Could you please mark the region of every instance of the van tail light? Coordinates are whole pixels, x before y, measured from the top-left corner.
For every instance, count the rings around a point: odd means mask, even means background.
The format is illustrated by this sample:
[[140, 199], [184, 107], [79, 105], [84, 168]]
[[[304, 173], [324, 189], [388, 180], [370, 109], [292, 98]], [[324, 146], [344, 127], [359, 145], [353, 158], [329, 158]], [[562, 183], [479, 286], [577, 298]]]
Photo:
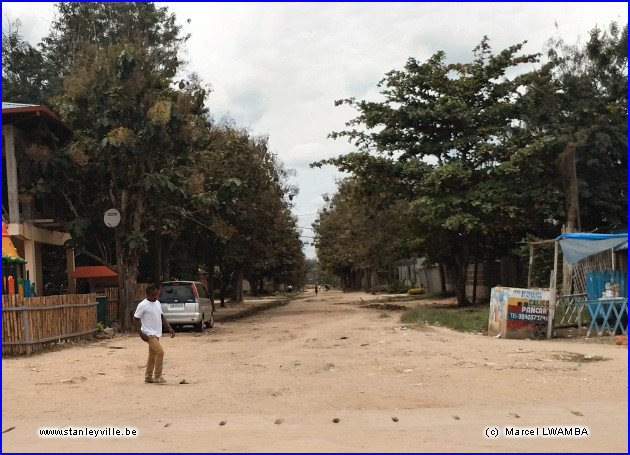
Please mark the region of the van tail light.
[[196, 286], [194, 285], [192, 285], [193, 293], [194, 293], [195, 301], [198, 301], [198, 293], [196, 289]]
[[161, 288], [162, 290], [163, 285], [160, 285], [158, 289], [158, 296], [161, 292]]

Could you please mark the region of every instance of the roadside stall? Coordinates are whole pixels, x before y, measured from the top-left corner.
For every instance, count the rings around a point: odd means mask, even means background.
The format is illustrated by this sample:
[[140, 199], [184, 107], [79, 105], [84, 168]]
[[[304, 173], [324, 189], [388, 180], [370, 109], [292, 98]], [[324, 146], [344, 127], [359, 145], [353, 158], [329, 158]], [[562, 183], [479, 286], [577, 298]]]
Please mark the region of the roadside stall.
[[[605, 332], [611, 335], [620, 334], [627, 335], [628, 327], [627, 270], [618, 270], [615, 261], [612, 260], [612, 270], [587, 270], [586, 275], [586, 287], [587, 299], [576, 303], [576, 305], [587, 306], [591, 320], [587, 333], [587, 337], [595, 333], [601, 336]], [[613, 258], [616, 250], [627, 249], [627, 233], [621, 234], [566, 233], [556, 239], [559, 243], [565, 258], [570, 265], [574, 264], [583, 259], [610, 250]], [[581, 327], [581, 317], [577, 322]]]

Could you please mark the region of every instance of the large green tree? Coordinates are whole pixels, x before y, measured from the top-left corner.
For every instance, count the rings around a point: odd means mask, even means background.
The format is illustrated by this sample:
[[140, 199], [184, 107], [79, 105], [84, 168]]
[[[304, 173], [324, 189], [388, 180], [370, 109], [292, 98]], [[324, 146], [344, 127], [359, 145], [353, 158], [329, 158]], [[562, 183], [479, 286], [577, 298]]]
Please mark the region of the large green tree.
[[313, 226], [314, 240], [317, 256], [317, 261], [312, 263], [318, 266], [318, 273], [321, 274], [326, 271], [340, 277], [343, 290], [356, 282], [354, 275], [356, 271], [354, 249], [348, 237], [353, 219], [354, 212], [346, 202], [350, 191], [350, 184], [339, 182], [337, 192], [331, 197], [326, 199], [326, 205], [320, 212]]
[[[331, 134], [333, 138], [346, 137], [357, 146], [361, 153], [354, 155], [353, 159], [374, 153], [387, 155], [402, 163], [410, 163], [405, 179], [413, 189], [411, 212], [415, 234], [422, 242], [422, 250], [430, 260], [454, 267], [456, 271], [456, 288], [458, 303], [463, 306], [469, 304], [465, 292], [466, 273], [470, 256], [482, 258], [499, 256], [520, 232], [520, 207], [518, 195], [502, 165], [511, 161], [515, 152], [511, 145], [519, 113], [513, 101], [523, 87], [519, 79], [505, 75], [523, 64], [537, 61], [538, 55], [520, 55], [522, 44], [512, 46], [496, 55], [492, 54], [488, 39], [484, 38], [474, 50], [474, 62], [448, 64], [444, 52], [438, 52], [422, 64], [410, 57], [404, 69], [391, 71], [379, 84], [384, 99], [378, 102], [358, 101], [351, 99], [339, 101], [357, 109], [360, 115], [348, 123], [351, 129]], [[352, 170], [352, 160], [340, 158], [348, 170]]]
[[45, 76], [41, 70], [44, 65], [44, 58], [41, 52], [23, 39], [20, 33], [21, 24], [18, 18], [2, 30], [2, 100], [6, 102], [12, 102], [30, 104], [45, 104], [45, 97], [44, 88]]
[[370, 102], [351, 99], [337, 101], [353, 106], [361, 115], [348, 123], [349, 129], [331, 134], [332, 138], [347, 137], [359, 151], [313, 165], [333, 164], [354, 176], [356, 187], [363, 191], [386, 192], [392, 200], [405, 199], [411, 202], [409, 221], [416, 234], [405, 247], [457, 269], [456, 287], [460, 306], [468, 303], [464, 293], [468, 258], [491, 260], [505, 254], [525, 235], [547, 238], [558, 235], [562, 224], [582, 226], [582, 230], [609, 229], [627, 225], [627, 26], [620, 30], [613, 22], [606, 32], [595, 27], [585, 45], [567, 45], [561, 40], [551, 40], [548, 49], [549, 61], [536, 71], [523, 71], [519, 64], [538, 62], [538, 55], [518, 55], [522, 45], [513, 46], [496, 55], [492, 54], [486, 37], [474, 50], [473, 63], [447, 64], [443, 53], [439, 52], [422, 64], [410, 58], [403, 71], [392, 71], [379, 83], [384, 101]]
[[[152, 4], [80, 3], [57, 5], [59, 14], [45, 43], [44, 51], [50, 93], [49, 104], [74, 131], [73, 141], [50, 162], [41, 164], [44, 181], [64, 203], [72, 239], [71, 245], [79, 253], [84, 253], [112, 267], [114, 262], [120, 277], [122, 326], [129, 329], [132, 303], [132, 284], [136, 281], [140, 257], [147, 251], [149, 232], [161, 230], [163, 207], [187, 196], [185, 183], [190, 165], [188, 156], [198, 135], [196, 130], [201, 124], [195, 120], [205, 114], [204, 102], [205, 92], [195, 85], [173, 79], [181, 64], [177, 54], [184, 39], [164, 9], [158, 9]], [[122, 217], [121, 224], [112, 231], [102, 225], [103, 212], [109, 208], [118, 208]], [[115, 261], [108, 250], [115, 245]]]
[[[289, 173], [268, 149], [266, 137], [256, 137], [231, 124], [215, 125], [205, 105], [207, 91], [195, 73], [182, 77], [184, 46], [188, 37], [183, 35], [174, 15], [152, 3], [92, 3], [57, 3], [57, 14], [50, 33], [37, 49], [22, 40], [18, 27], [3, 33], [3, 79], [8, 97], [18, 93], [24, 96], [7, 100], [48, 104], [74, 131], [74, 139], [66, 149], [34, 155], [27, 163], [34, 185], [23, 190], [36, 198], [46, 192], [55, 205], [58, 219], [67, 220], [72, 239], [68, 245], [78, 254], [117, 269], [120, 276], [122, 326], [129, 328], [131, 285], [138, 278], [157, 282], [174, 277], [196, 279], [205, 272], [211, 282], [217, 269], [224, 284], [237, 288], [245, 274], [254, 282], [301, 282], [304, 278], [304, 259], [294, 217], [290, 213], [291, 201], [297, 189], [287, 184]], [[103, 226], [103, 212], [110, 207], [120, 210], [123, 220], [114, 230]]]
[[267, 137], [252, 136], [247, 130], [233, 126], [228, 120], [208, 130], [209, 141], [206, 147], [194, 152], [195, 162], [200, 170], [208, 170], [212, 172], [199, 172], [192, 181], [197, 188], [194, 195], [187, 203], [189, 218], [195, 222], [191, 224], [189, 237], [197, 264], [202, 264], [213, 288], [215, 275], [218, 280], [223, 306], [226, 290], [231, 286], [235, 291], [234, 299], [242, 300], [239, 284], [243, 276], [251, 283], [253, 292], [259, 291], [265, 282], [277, 284], [293, 281], [296, 285], [303, 281], [304, 262], [294, 217], [290, 213], [291, 201], [298, 190], [287, 183], [290, 174], [269, 150]]
[[375, 292], [378, 284], [378, 270], [389, 268], [394, 260], [399, 258], [411, 235], [406, 218], [409, 206], [405, 199], [393, 199], [388, 191], [376, 191], [379, 186], [370, 185], [358, 178], [348, 178], [338, 182], [338, 188], [335, 195], [326, 199], [327, 204], [320, 212], [314, 224], [315, 242], [319, 264], [322, 272], [340, 276], [343, 289], [356, 289], [360, 287], [367, 291]]
[[87, 43], [102, 49], [122, 43], [129, 43], [142, 50], [144, 63], [155, 72], [166, 78], [173, 78], [182, 68], [184, 51], [189, 35], [182, 33], [182, 26], [178, 24], [174, 13], [169, 13], [168, 7], [159, 7], [153, 2], [60, 2], [55, 4], [56, 15], [49, 32], [41, 44], [47, 62], [43, 68], [46, 76], [47, 90], [48, 94], [60, 94], [64, 89], [64, 79], [75, 65], [83, 60], [84, 49]]
[[548, 167], [556, 167], [563, 191], [566, 195], [565, 214], [562, 221], [578, 230], [591, 231], [598, 229], [608, 230], [627, 225], [627, 123], [628, 75], [627, 24], [621, 29], [613, 22], [606, 31], [596, 27], [591, 29], [587, 43], [567, 44], [561, 39], [551, 39], [548, 44], [548, 62], [540, 71], [528, 74], [527, 92], [519, 100], [525, 126], [523, 139], [533, 147], [537, 146], [551, 152]]

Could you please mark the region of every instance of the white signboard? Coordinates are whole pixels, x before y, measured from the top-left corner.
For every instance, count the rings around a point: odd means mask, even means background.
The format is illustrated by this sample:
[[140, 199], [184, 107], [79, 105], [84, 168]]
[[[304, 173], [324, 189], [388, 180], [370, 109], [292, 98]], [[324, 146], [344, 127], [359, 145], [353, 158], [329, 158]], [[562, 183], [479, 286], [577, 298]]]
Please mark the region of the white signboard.
[[119, 225], [119, 224], [121, 220], [121, 216], [118, 210], [116, 209], [110, 209], [105, 212], [104, 217], [104, 222], [106, 226], [113, 228]]

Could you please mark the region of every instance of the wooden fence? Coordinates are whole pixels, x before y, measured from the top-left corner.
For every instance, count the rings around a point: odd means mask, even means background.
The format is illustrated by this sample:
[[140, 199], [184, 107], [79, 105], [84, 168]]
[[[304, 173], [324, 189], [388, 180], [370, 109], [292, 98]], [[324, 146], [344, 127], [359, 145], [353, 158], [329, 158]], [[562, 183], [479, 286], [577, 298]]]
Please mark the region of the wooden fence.
[[[97, 299], [95, 293], [89, 294], [73, 294], [26, 298], [18, 295], [2, 295], [2, 354], [29, 354], [40, 351], [53, 344], [67, 341], [73, 339], [90, 338], [99, 330], [97, 326]], [[118, 288], [106, 288], [105, 293], [108, 299], [108, 315], [110, 321], [119, 321], [118, 300]], [[141, 300], [145, 298], [147, 283], [134, 284], [134, 300], [133, 311]]]
[[[119, 312], [119, 287], [112, 287], [110, 288], [105, 288], [104, 293], [108, 299], [108, 313], [110, 321], [120, 321]], [[134, 284], [133, 290], [134, 300], [133, 310], [135, 311], [136, 305], [146, 297], [146, 289], [148, 285], [147, 283]]]
[[119, 321], [118, 310], [118, 306], [119, 298], [118, 300], [119, 291], [119, 287], [104, 288], [104, 293], [108, 299], [108, 311], [109, 321]]
[[98, 331], [96, 318], [97, 303], [95, 294], [70, 294], [39, 297], [32, 297], [28, 298], [17, 295], [2, 295], [2, 328], [3, 332], [2, 349], [3, 354], [28, 354], [39, 351], [52, 344], [73, 339], [91, 336]]

